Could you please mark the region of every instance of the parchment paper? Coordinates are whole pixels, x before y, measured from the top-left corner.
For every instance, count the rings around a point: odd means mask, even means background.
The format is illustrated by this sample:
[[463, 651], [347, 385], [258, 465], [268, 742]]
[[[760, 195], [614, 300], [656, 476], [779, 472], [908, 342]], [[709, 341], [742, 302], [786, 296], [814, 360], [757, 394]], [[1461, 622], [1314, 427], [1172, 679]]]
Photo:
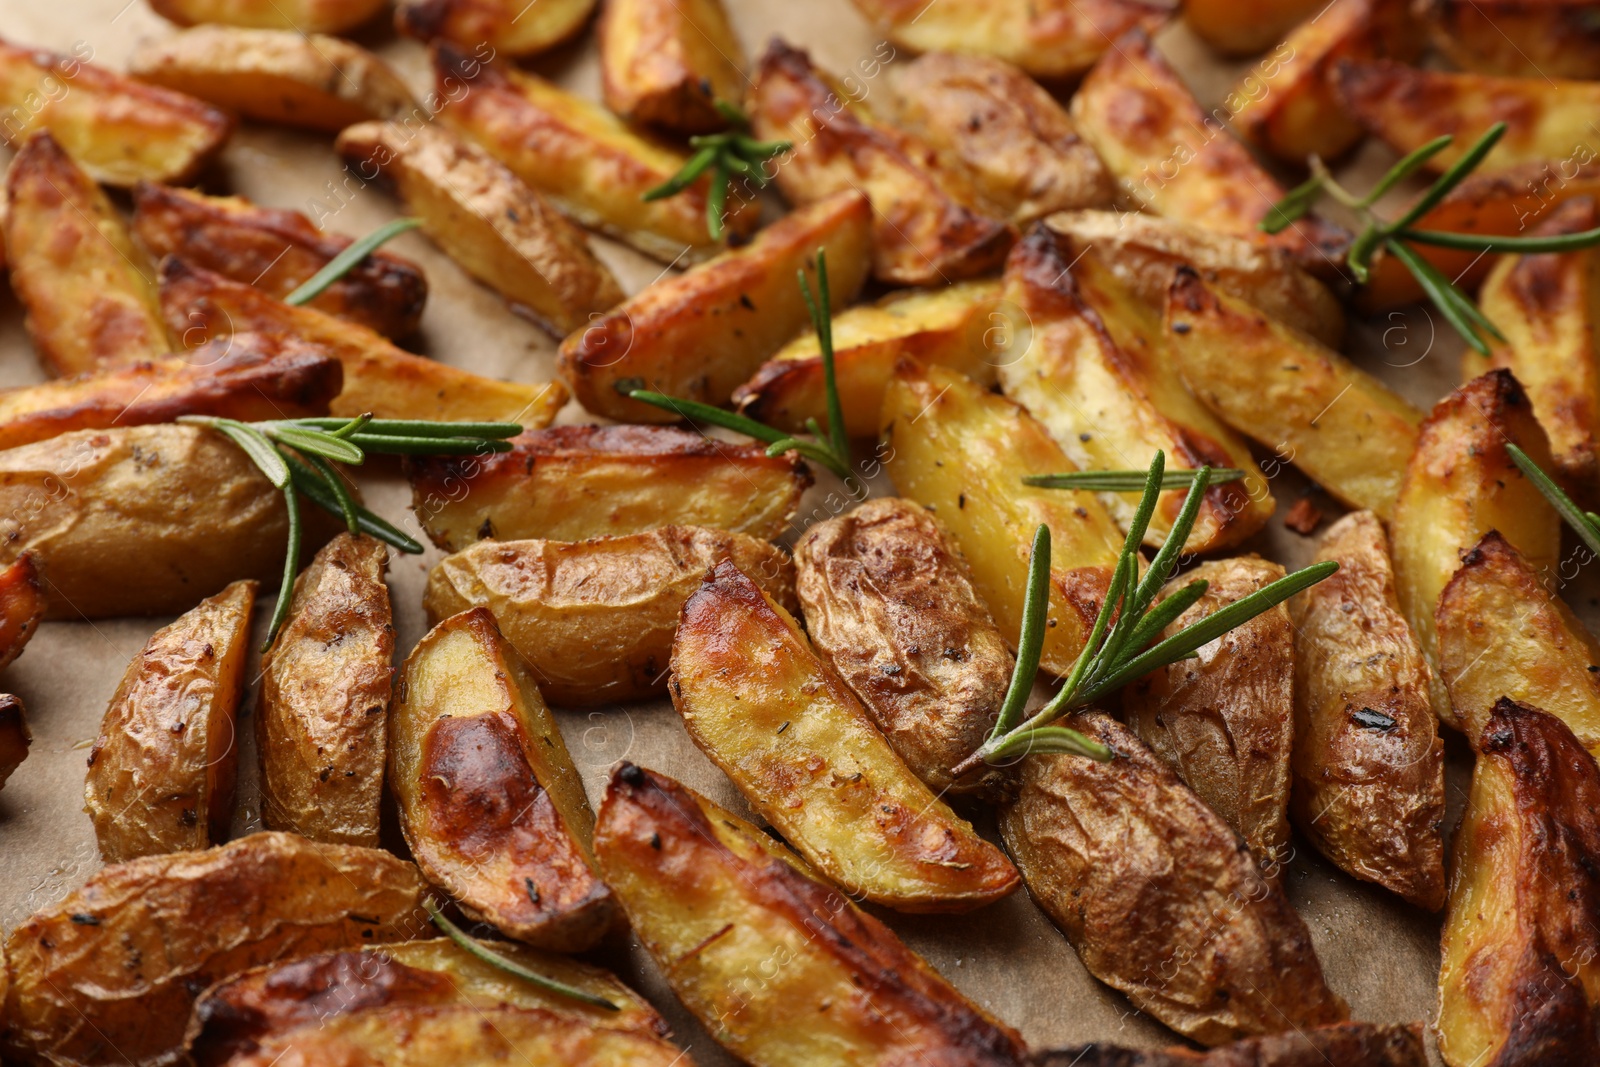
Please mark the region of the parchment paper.
[[[0, 926], [8, 931], [35, 909], [55, 903], [100, 866], [90, 823], [81, 810], [85, 755], [121, 672], [163, 618], [45, 624], [0, 685], [24, 698], [34, 733], [31, 755], [0, 794]], [[1089, 976], [1066, 941], [1021, 892], [1006, 901], [965, 917], [907, 917], [879, 911], [894, 929], [966, 993], [1018, 1029], [1035, 1048], [1097, 1040], [1141, 1046], [1177, 1043], [1178, 1038]], [[1432, 1019], [1439, 921], [1381, 890], [1346, 878], [1299, 841], [1286, 886], [1308, 924], [1331, 986], [1349, 1000], [1356, 1019], [1397, 1022]], [[247, 124], [236, 134], [210, 184], [268, 205], [301, 209], [335, 231], [360, 235], [396, 215], [396, 203], [376, 188], [335, 196], [329, 188], [342, 174], [328, 137]], [[553, 375], [554, 341], [508, 312], [499, 296], [474, 282], [414, 232], [395, 241], [392, 248], [423, 263], [432, 285], [419, 350], [481, 373], [520, 380], [545, 380]], [[667, 773], [739, 811], [745, 807], [727, 781], [690, 743], [668, 701], [560, 714], [564, 733], [594, 801], [611, 766], [623, 756]], [[846, 0], [728, 0], [736, 30], [752, 57], [776, 34], [808, 48], [823, 67], [865, 83], [868, 94], [886, 92], [882, 68], [872, 66], [879, 41]], [[139, 0], [0, 0], [0, 32], [13, 41], [67, 51], [86, 41], [97, 62], [119, 69], [139, 39], [173, 32]], [[1354, 321], [1348, 352], [1398, 391], [1426, 409], [1457, 381], [1459, 342], [1419, 309], [1369, 322]], [[653, 966], [626, 934], [597, 953], [656, 1002], [695, 1061], [707, 1065], [732, 1062], [674, 1000]], [[1222, 66], [1179, 25], [1163, 31], [1159, 41], [1208, 106], [1220, 103], [1246, 65]], [[432, 550], [422, 557], [394, 556], [389, 577], [402, 657], [426, 629], [419, 603], [427, 569], [439, 556]], [[1310, 490], [1296, 472], [1284, 469], [1273, 481], [1281, 515], [1251, 547], [1292, 567], [1309, 561], [1310, 542], [1281, 527], [1282, 511]], [[7, 288], [0, 295], [0, 386], [41, 379], [14, 299]], [[597, 96], [598, 70], [591, 36], [530, 65], [576, 91]], [[389, 59], [420, 94], [429, 84], [425, 52], [414, 42], [396, 39], [381, 20], [357, 38]], [[369, 503], [393, 521], [408, 519], [408, 493], [396, 469], [378, 461], [361, 474]], [[235, 835], [259, 828], [252, 720], [241, 721], [241, 793]], [[631, 293], [660, 276], [660, 265], [598, 238], [594, 246]], [[1469, 756], [1459, 737], [1448, 740], [1452, 826], [1463, 802]], [[1361, 184], [1390, 161], [1387, 151], [1368, 144], [1351, 164]], [[801, 513], [808, 518], [833, 486], [824, 475]], [[1593, 589], [1584, 586], [1573, 602], [1590, 614]], [[1312, 498], [1331, 519], [1341, 510], [1317, 492]], [[559, 421], [589, 421], [573, 403]], [[992, 820], [976, 811], [977, 822], [992, 834]], [[263, 627], [270, 593], [257, 613]]]

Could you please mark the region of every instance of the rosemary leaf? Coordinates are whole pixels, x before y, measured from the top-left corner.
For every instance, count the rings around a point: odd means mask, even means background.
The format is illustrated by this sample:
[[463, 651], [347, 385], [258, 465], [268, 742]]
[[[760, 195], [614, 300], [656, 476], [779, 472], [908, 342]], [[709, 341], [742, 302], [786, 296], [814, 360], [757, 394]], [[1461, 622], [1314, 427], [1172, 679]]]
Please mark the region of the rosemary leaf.
[[620, 1006], [598, 995], [582, 990], [540, 973], [494, 951], [468, 935], [444, 915], [431, 895], [424, 903], [433, 923], [457, 945], [476, 958], [550, 992], [609, 1011], [621, 1011]]
[[[1039, 475], [1027, 475], [1022, 478], [1023, 483], [1035, 487], [1103, 492], [1143, 492], [1147, 481], [1147, 472], [1131, 470], [1087, 470]], [[1160, 490], [1188, 489], [1199, 470], [1176, 469], [1163, 471]], [[1245, 471], [1236, 468], [1212, 468], [1210, 485], [1244, 479]]]
[[[294, 485], [302, 495], [326, 511], [337, 514], [340, 510], [340, 504], [322, 478], [301, 460], [289, 455], [288, 460]], [[358, 505], [356, 511], [360, 532], [371, 536], [407, 554], [421, 554], [424, 550], [423, 545], [377, 515]]]
[[287, 424], [271, 428], [265, 431], [269, 438], [306, 454], [349, 464], [359, 464], [363, 462], [364, 456], [362, 449], [352, 442], [357, 435], [352, 434], [350, 438], [340, 437], [323, 431]]
[[460, 436], [405, 436], [362, 432], [351, 435], [347, 440], [367, 452], [383, 454], [460, 455], [509, 451], [514, 447], [506, 440]]
[[1600, 556], [1600, 524], [1592, 513], [1581, 510], [1562, 489], [1517, 445], [1508, 443], [1505, 448], [1515, 464], [1532, 483], [1592, 552]]
[[1394, 235], [1412, 242], [1468, 251], [1524, 254], [1558, 253], [1584, 249], [1600, 244], [1600, 227], [1576, 233], [1548, 236], [1510, 236], [1407, 229]]
[[1435, 207], [1481, 163], [1507, 130], [1506, 122], [1498, 122], [1488, 129], [1460, 159], [1443, 173], [1415, 204], [1397, 219], [1385, 226], [1385, 233], [1390, 234], [1405, 229]]
[[[372, 419], [367, 416], [360, 416], [366, 420], [340, 436], [348, 436], [348, 433], [359, 432], [369, 435], [395, 435], [411, 437], [472, 437], [507, 438], [523, 433], [523, 426], [513, 422], [447, 422], [441, 421]], [[335, 417], [316, 417], [291, 420], [295, 426], [332, 431], [344, 430], [357, 420]]]
[[271, 648], [287, 616], [291, 604], [294, 583], [299, 566], [303, 535], [298, 495], [286, 473], [286, 483], [282, 490], [288, 518], [288, 532], [283, 574], [270, 622], [266, 638], [261, 647], [263, 653]]
[[1011, 682], [991, 733], [996, 736], [1011, 730], [1020, 719], [1025, 708], [1040, 662], [1048, 603], [1050, 568], [1050, 533], [1047, 525], [1041, 523], [1036, 530], [1030, 553], [1028, 574], [1024, 597], [1022, 623]]
[[792, 436], [742, 415], [696, 401], [673, 397], [643, 389], [631, 389], [626, 394], [631, 398], [674, 413], [692, 423], [697, 420], [726, 428], [772, 444], [793, 441]]
[[1473, 317], [1465, 312], [1462, 305], [1471, 303], [1441, 272], [1417, 252], [1402, 241], [1390, 239], [1385, 242], [1385, 247], [1411, 272], [1425, 292], [1450, 324], [1475, 351], [1484, 356], [1491, 355], [1488, 344], [1483, 338]]
[[360, 530], [360, 521], [356, 503], [338, 472], [327, 459], [313, 453], [306, 453], [306, 461], [321, 478], [337, 503], [339, 513], [344, 517], [348, 531], [352, 534], [358, 534]]
[[1268, 234], [1277, 234], [1305, 215], [1309, 211], [1324, 187], [1325, 179], [1320, 173], [1315, 175], [1291, 190], [1273, 206], [1267, 215], [1258, 225], [1258, 229]]
[[1420, 169], [1431, 159], [1450, 145], [1454, 139], [1452, 135], [1442, 135], [1413, 150], [1398, 161], [1385, 173], [1368, 193], [1357, 201], [1359, 207], [1370, 207], [1393, 188]]
[[248, 424], [226, 419], [198, 416], [181, 416], [177, 422], [204, 425], [217, 430], [233, 440], [262, 472], [275, 488], [282, 489], [288, 487], [290, 475], [283, 457], [269, 440], [258, 430]]
[[1104, 745], [1071, 728], [1055, 726], [1045, 726], [1021, 732], [1012, 736], [995, 754], [997, 758], [1037, 754], [1066, 754], [1084, 756], [1100, 762], [1110, 762], [1116, 754]]
[[1199, 579], [1192, 582], [1152, 607], [1140, 620], [1129, 641], [1129, 648], [1141, 650], [1163, 630], [1203, 597], [1210, 585], [1206, 580]]
[[713, 165], [719, 155], [719, 147], [712, 145], [707, 145], [694, 154], [680, 170], [665, 182], [645, 192], [641, 197], [642, 201], [650, 202], [671, 197], [680, 193], [691, 185]]
[[296, 306], [308, 303], [347, 274], [379, 247], [394, 237], [421, 225], [422, 220], [417, 218], [401, 218], [390, 222], [349, 245], [315, 274], [283, 298], [285, 303]]

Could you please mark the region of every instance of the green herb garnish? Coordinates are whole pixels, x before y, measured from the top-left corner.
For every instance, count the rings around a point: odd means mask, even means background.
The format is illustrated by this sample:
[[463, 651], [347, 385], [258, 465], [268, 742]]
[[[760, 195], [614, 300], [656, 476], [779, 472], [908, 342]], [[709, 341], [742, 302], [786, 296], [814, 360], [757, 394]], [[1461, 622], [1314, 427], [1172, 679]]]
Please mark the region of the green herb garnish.
[[1600, 557], [1600, 514], [1580, 508], [1518, 445], [1508, 443], [1505, 448], [1515, 464], [1533, 484], [1593, 553]]
[[401, 218], [392, 221], [349, 245], [316, 273], [283, 298], [285, 303], [298, 307], [309, 302], [347, 274], [379, 247], [394, 237], [421, 225], [422, 220], [417, 218]]
[[749, 118], [738, 108], [724, 101], [715, 101], [716, 108], [729, 123], [730, 129], [721, 133], [691, 137], [688, 144], [696, 150], [684, 166], [666, 182], [642, 194], [644, 202], [665, 199], [684, 191], [709, 170], [712, 174], [706, 209], [708, 235], [714, 240], [721, 239], [724, 229], [724, 217], [730, 181], [736, 174], [760, 189], [772, 181], [764, 166], [768, 160], [789, 150], [793, 145], [788, 141], [758, 141], [751, 136]]
[[[1148, 484], [1148, 472], [1134, 470], [1085, 470], [1071, 472], [1023, 476], [1023, 484], [1036, 487], [1104, 492], [1143, 492]], [[1164, 490], [1190, 488], [1201, 471], [1187, 469], [1174, 469], [1163, 473], [1159, 489]], [[1235, 468], [1206, 468], [1209, 472], [1209, 484], [1213, 485], [1243, 479], [1246, 471]]]
[[620, 1006], [598, 995], [577, 988], [532, 970], [521, 964], [490, 949], [481, 942], [471, 937], [444, 915], [431, 895], [425, 901], [425, 906], [434, 924], [457, 945], [476, 958], [553, 993], [613, 1012], [620, 1011]]

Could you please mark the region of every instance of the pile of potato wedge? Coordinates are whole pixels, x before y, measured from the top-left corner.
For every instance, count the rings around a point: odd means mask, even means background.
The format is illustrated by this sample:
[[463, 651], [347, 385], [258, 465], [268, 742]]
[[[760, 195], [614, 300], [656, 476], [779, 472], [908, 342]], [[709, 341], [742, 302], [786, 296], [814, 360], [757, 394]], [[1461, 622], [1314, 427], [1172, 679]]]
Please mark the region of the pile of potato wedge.
[[[1424, 294], [1392, 255], [1358, 286], [1344, 264], [1353, 237], [1336, 209], [1266, 233], [1271, 208], [1322, 161], [1393, 159], [1451, 133], [1431, 172], [1500, 120], [1504, 139], [1418, 226], [1467, 234], [1580, 234], [1600, 226], [1600, 0], [849, 0], [871, 51], [844, 62], [833, 39], [772, 35], [735, 0], [144, 0], [163, 23], [114, 69], [85, 44], [59, 53], [0, 34], [0, 263], [32, 348], [2, 353], [37, 383], [0, 390], [0, 672], [41, 632], [130, 617], [149, 621], [84, 750], [83, 804], [102, 864], [0, 941], [0, 1062], [63, 1065], [530, 1064], [938, 1067], [1363, 1067], [1600, 1065], [1600, 643], [1573, 608], [1595, 558], [1512, 456], [1520, 448], [1583, 508], [1600, 507], [1600, 248], [1523, 255], [1416, 249], [1474, 295], [1500, 333], [1487, 356], [1464, 352], [1454, 389], [1400, 395], [1368, 341]], [[1026, 479], [1074, 471], [1144, 471], [1159, 451], [1170, 469], [1236, 468], [1204, 491], [1168, 596], [1197, 578], [1208, 588], [1165, 632], [1213, 615], [1311, 560], [1337, 562], [1332, 576], [1065, 720], [1113, 758], [1047, 752], [971, 767], [1013, 683], [1035, 531], [1050, 530], [1041, 680], [1067, 678], [1094, 635], [1141, 494], [1048, 488]], [[412, 456], [348, 472], [352, 493], [403, 479], [411, 499], [384, 516], [428, 545], [406, 579], [387, 545], [304, 503], [303, 559], [284, 560], [294, 519], [278, 488], [230, 438], [183, 415], [252, 421], [359, 417], [520, 425], [504, 452]], [[1020, 1008], [944, 976], [897, 933], [995, 925], [1016, 893], [1029, 895], [1110, 998], [1167, 1029], [1167, 1048], [1031, 1047]], [[1317, 955], [1334, 937], [1297, 908], [1297, 849], [1439, 930], [1438, 1003], [1424, 1018], [1362, 1022]], [[310, 295], [306, 286], [361, 236], [231, 188], [247, 142], [321, 154], [339, 189], [417, 221], [412, 256], [376, 248]], [[506, 381], [427, 354], [429, 301], [480, 285], [548, 342]], [[587, 779], [568, 747], [593, 713], [655, 701], [744, 802], [730, 811], [645, 745]], [[738, 413], [780, 436], [820, 433], [833, 386], [855, 477], [638, 398], [639, 389]], [[55, 710], [33, 675], [0, 698], [0, 790], [32, 775], [28, 714]], [[1246, 71], [1223, 99], [1197, 96], [1170, 57], [1177, 41]], [[1153, 556], [1183, 520], [1182, 488], [1159, 495], [1141, 549]], [[594, 93], [549, 75], [580, 47], [599, 59]], [[707, 155], [723, 134], [768, 144], [765, 164]], [[288, 620], [264, 646], [265, 615], [280, 581]], [[36, 862], [9, 843], [1, 794], [0, 864]], [[819, 331], [813, 297], [825, 279], [832, 326]], [[1426, 174], [1389, 193], [1399, 212]], [[633, 945], [654, 969], [618, 968]]]

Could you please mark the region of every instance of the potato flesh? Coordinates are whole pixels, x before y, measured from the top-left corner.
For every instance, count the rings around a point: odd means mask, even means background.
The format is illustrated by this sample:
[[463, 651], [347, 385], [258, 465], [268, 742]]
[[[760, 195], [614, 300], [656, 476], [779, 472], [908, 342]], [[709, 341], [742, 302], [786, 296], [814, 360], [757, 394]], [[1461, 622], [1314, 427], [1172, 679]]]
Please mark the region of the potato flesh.
[[[0, 694], [0, 789], [17, 769], [27, 756], [31, 742], [31, 735], [26, 722], [24, 708], [21, 699], [11, 694]], [[0, 979], [0, 1003], [3, 1003], [6, 986], [6, 982]], [[0, 952], [0, 971], [4, 970], [3, 952]]]
[[1594, 5], [1585, 1], [1553, 5], [1535, 0], [1432, 0], [1425, 8], [1433, 32], [1432, 43], [1459, 69], [1486, 74], [1539, 78], [1590, 79], [1600, 77], [1600, 26], [1596, 25]]
[[339, 34], [367, 22], [385, 6], [382, 0], [151, 0], [151, 8], [165, 19], [183, 26], [212, 23], [250, 28], [293, 30], [302, 33]]
[[545, 51], [568, 40], [582, 31], [597, 0], [543, 0], [531, 8], [516, 0], [398, 0], [395, 21], [398, 31], [424, 41], [448, 41], [464, 47], [519, 57]]
[[0, 570], [0, 669], [11, 664], [21, 653], [36, 631], [44, 612], [44, 597], [33, 555], [25, 553]]
[[1183, 0], [1182, 11], [1184, 21], [1193, 32], [1215, 50], [1229, 56], [1248, 56], [1262, 52], [1278, 42], [1299, 23], [1326, 8], [1323, 0]]
[[597, 29], [603, 96], [607, 108], [631, 121], [686, 135], [713, 133], [726, 127], [728, 119], [715, 108], [716, 101], [735, 103], [744, 99], [744, 51], [731, 28], [722, 0], [618, 0], [606, 4]]

